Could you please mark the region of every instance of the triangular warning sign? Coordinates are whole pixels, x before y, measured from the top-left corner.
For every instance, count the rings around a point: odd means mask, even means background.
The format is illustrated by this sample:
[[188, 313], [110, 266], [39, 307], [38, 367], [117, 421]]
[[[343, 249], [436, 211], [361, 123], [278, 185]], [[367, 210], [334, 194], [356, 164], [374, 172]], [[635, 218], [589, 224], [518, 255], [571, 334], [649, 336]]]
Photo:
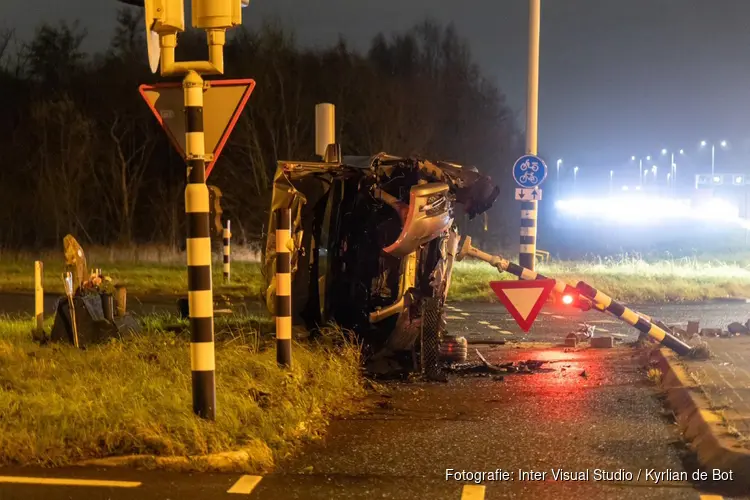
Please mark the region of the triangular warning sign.
[[490, 282], [490, 286], [524, 332], [528, 332], [555, 285], [555, 280], [545, 280], [511, 281], [498, 281]]
[[[244, 80], [206, 80], [203, 95], [203, 124], [205, 143], [205, 151], [207, 155], [206, 178], [209, 175], [255, 86], [255, 81], [251, 79]], [[152, 85], [140, 85], [139, 91], [173, 144], [184, 159], [185, 155], [185, 113], [182, 83], [161, 83]]]

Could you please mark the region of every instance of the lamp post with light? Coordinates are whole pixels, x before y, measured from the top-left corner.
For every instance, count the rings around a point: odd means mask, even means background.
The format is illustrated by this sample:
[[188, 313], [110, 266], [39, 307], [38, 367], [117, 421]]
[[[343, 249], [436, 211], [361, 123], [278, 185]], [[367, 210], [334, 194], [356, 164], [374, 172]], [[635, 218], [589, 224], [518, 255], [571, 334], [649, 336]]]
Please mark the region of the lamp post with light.
[[613, 192], [613, 179], [614, 171], [612, 170], [610, 170], [609, 187], [609, 191], [611, 196]]
[[556, 188], [557, 193], [557, 197], [559, 200], [560, 188], [560, 177], [559, 179], [560, 171], [560, 167], [563, 161], [562, 159], [558, 159], [556, 163], [556, 183], [557, 187]]
[[651, 161], [651, 157], [650, 155], [645, 157], [638, 158], [634, 155], [630, 157], [632, 161], [634, 161], [638, 160], [639, 168], [639, 185], [643, 187], [644, 179], [644, 175], [643, 162], [644, 158], [647, 161]]
[[[716, 143], [711, 143], [711, 175], [713, 176], [715, 172], [715, 151]], [[727, 148], [727, 141], [722, 139], [719, 143], [721, 148]], [[703, 139], [700, 144], [701, 147], [706, 147], [709, 143]]]

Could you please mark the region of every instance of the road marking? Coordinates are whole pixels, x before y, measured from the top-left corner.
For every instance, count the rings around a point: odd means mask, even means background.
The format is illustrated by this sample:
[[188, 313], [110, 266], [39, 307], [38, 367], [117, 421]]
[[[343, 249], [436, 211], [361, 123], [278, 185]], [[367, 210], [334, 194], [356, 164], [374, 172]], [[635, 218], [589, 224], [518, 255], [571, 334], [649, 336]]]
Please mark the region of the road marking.
[[542, 311], [541, 314], [546, 315], [550, 315], [553, 313]]
[[446, 319], [453, 320], [464, 320], [465, 318], [461, 316], [448, 315], [447, 314]]
[[700, 500], [723, 500], [723, 497], [719, 495], [700, 495]]
[[99, 480], [75, 479], [40, 477], [8, 476], [0, 476], [0, 483], [31, 484], [46, 485], [69, 486], [109, 487], [122, 488], [133, 488], [141, 486], [142, 482], [124, 481]]
[[464, 485], [462, 492], [461, 500], [484, 500], [485, 496], [485, 486], [481, 485]]
[[487, 321], [481, 320], [483, 321], [478, 321], [478, 324], [485, 325], [489, 325], [491, 324]]
[[504, 330], [501, 330], [500, 327], [499, 327], [495, 325], [488, 325], [488, 328], [499, 331], [499, 333], [507, 335], [512, 335], [512, 332]]
[[604, 328], [601, 327], [597, 328], [597, 331], [610, 333], [608, 332], [610, 331]]
[[602, 323], [603, 324], [618, 324], [618, 322], [616, 321], [605, 319], [603, 320], [593, 320], [587, 321], [587, 323], [594, 324]]
[[463, 316], [469, 316], [469, 313], [463, 312], [459, 313]]
[[252, 493], [252, 492], [262, 479], [262, 476], [247, 475], [243, 475], [226, 493], [241, 494], [248, 494]]
[[565, 317], [564, 316], [556, 315], [552, 315], [552, 318], [559, 319], [565, 319]]

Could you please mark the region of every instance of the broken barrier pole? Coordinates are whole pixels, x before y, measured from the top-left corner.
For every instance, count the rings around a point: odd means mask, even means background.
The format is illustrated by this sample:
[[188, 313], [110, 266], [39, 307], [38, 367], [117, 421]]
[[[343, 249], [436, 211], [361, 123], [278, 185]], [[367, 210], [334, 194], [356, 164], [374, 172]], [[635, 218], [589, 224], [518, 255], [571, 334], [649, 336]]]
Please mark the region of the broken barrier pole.
[[509, 261], [497, 255], [491, 255], [476, 248], [471, 245], [471, 238], [467, 236], [457, 256], [459, 262], [468, 255], [488, 263], [502, 272], [507, 272], [525, 280], [551, 280], [555, 282], [554, 290], [559, 293], [579, 296], [590, 302], [593, 307], [600, 311], [609, 313], [654, 339], [661, 344], [671, 349], [682, 356], [691, 354], [693, 350], [691, 346], [681, 341], [660, 327], [652, 323], [648, 317], [620, 304], [607, 295], [598, 291], [584, 282], [579, 282], [575, 288], [560, 280], [553, 279]]
[[619, 319], [639, 330], [641, 332], [648, 335], [664, 346], [669, 348], [683, 356], [691, 354], [692, 350], [691, 346], [681, 341], [660, 327], [652, 323], [641, 315], [617, 302], [607, 295], [597, 290], [581, 280], [576, 286], [576, 289], [583, 295], [596, 303], [602, 304], [605, 310]]

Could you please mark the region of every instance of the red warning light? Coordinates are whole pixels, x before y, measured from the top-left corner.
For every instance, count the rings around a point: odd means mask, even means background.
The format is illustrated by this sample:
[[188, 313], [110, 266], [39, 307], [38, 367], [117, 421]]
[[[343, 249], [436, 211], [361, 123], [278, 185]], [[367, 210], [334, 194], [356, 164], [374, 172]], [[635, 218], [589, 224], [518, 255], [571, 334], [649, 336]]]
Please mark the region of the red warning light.
[[572, 295], [566, 294], [562, 296], [562, 301], [565, 305], [569, 305], [573, 304], [574, 299]]

